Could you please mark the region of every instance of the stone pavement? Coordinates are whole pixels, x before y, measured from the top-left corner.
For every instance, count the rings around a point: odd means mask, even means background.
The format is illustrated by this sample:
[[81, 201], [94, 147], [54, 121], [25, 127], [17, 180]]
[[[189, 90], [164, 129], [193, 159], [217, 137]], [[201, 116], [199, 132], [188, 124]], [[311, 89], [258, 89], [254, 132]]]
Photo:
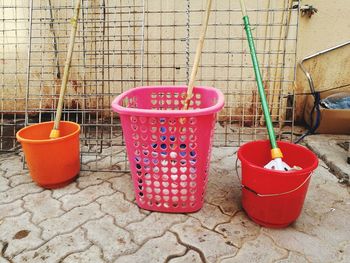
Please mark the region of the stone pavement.
[[313, 176], [301, 216], [295, 223], [283, 230], [276, 230], [260, 227], [247, 218], [240, 205], [240, 184], [234, 170], [234, 149], [214, 148], [211, 169], [204, 207], [198, 213], [184, 214], [171, 214], [151, 212], [140, 209], [136, 206], [130, 175], [121, 173], [83, 172], [77, 180], [65, 188], [53, 190], [42, 189], [33, 183], [27, 171], [22, 169], [21, 156], [13, 154], [0, 155], [0, 263], [9, 262], [96, 262], [168, 262], [172, 263], [187, 262], [327, 262], [350, 262], [350, 201], [349, 188], [339, 183], [336, 177], [330, 173], [328, 168], [322, 161]]

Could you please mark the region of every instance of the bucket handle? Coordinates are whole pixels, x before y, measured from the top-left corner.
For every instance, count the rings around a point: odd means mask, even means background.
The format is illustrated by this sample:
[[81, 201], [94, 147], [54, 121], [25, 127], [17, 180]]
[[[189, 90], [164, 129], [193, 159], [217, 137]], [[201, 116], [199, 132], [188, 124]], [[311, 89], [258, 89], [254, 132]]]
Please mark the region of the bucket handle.
[[[242, 184], [241, 186], [242, 190], [244, 188], [251, 192], [260, 197], [271, 197], [283, 195], [289, 194], [296, 191], [302, 187], [310, 178], [312, 176], [313, 172], [311, 172], [307, 178], [297, 187], [292, 190], [280, 193], [268, 194], [260, 194], [255, 191], [252, 189]], [[236, 170], [236, 174], [239, 180], [240, 181], [241, 181], [239, 176], [238, 173], [238, 158], [236, 158], [236, 167], [235, 165]]]

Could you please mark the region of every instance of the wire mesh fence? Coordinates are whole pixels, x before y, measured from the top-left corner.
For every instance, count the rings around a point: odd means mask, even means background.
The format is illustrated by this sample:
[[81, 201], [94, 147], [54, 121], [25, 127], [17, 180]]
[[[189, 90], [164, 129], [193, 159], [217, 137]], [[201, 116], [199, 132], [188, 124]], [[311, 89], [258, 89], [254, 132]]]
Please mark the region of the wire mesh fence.
[[[198, 37], [206, 1], [134, 0], [82, 0], [82, 5], [69, 83], [64, 106], [64, 119], [78, 122], [81, 126], [82, 168], [86, 170], [127, 170], [127, 163], [118, 116], [111, 111], [110, 105], [113, 98], [122, 92], [137, 86], [146, 85], [183, 85], [187, 83]], [[0, 151], [16, 151], [15, 132], [23, 126], [54, 119], [70, 31], [70, 19], [73, 13], [74, 1], [34, 0], [27, 1], [21, 0], [7, 1], [3, 0], [0, 13], [2, 21], [0, 46], [2, 50], [0, 68], [1, 82], [0, 105], [1, 118], [0, 131]], [[214, 142], [215, 146], [237, 146], [244, 142], [267, 137], [246, 40], [238, 1], [214, 1], [196, 84], [217, 87], [225, 93], [226, 106], [219, 116]], [[265, 87], [277, 136], [281, 139], [291, 140], [293, 128], [293, 83], [295, 75], [295, 64], [298, 22], [298, 1], [250, 0], [247, 4]]]

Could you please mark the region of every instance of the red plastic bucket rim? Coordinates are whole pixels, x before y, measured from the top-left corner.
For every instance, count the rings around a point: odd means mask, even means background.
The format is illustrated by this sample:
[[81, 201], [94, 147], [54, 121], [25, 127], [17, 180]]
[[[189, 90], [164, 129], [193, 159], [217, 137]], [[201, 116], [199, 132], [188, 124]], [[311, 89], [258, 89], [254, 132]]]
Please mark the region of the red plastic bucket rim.
[[240, 161], [243, 162], [247, 163], [249, 166], [253, 167], [258, 170], [265, 171], [269, 171], [269, 173], [279, 175], [279, 174], [283, 174], [283, 176], [294, 176], [299, 174], [302, 172], [303, 174], [312, 172], [317, 168], [318, 164], [318, 159], [314, 153], [307, 148], [304, 147], [299, 145], [287, 142], [282, 141], [278, 141], [277, 144], [280, 144], [278, 143], [293, 145], [293, 147], [299, 148], [300, 149], [309, 151], [314, 157], [314, 161], [313, 164], [306, 168], [302, 168], [302, 170], [282, 171], [278, 171], [270, 169], [265, 168], [254, 164], [248, 160], [243, 156], [242, 152], [247, 145], [255, 143], [259, 143], [263, 142], [265, 143], [270, 141], [266, 140], [257, 140], [255, 141], [249, 142], [242, 145], [240, 147], [237, 153], [237, 156]]
[[224, 97], [223, 93], [219, 90], [213, 87], [201, 86], [195, 86], [194, 89], [209, 90], [214, 90], [217, 95], [217, 100], [216, 104], [210, 107], [200, 109], [190, 110], [192, 109], [184, 110], [159, 110], [143, 109], [129, 108], [122, 106], [122, 102], [124, 99], [126, 97], [137, 91], [144, 89], [152, 89], [173, 88], [186, 91], [187, 86], [139, 86], [141, 87], [136, 87], [124, 92], [116, 97], [112, 103], [112, 109], [116, 112], [120, 114], [134, 115], [143, 116], [158, 116], [156, 117], [163, 116], [195, 116], [206, 115], [218, 112], [223, 108], [224, 104]]
[[42, 139], [38, 140], [28, 139], [21, 136], [20, 134], [24, 131], [33, 127], [34, 127], [50, 123], [54, 123], [54, 121], [49, 121], [47, 122], [43, 122], [35, 124], [30, 125], [25, 127], [21, 129], [16, 133], [16, 137], [19, 142], [29, 143], [34, 144], [53, 143], [61, 141], [66, 140], [74, 136], [78, 133], [80, 132], [80, 125], [74, 122], [68, 121], [59, 121], [62, 123], [68, 123], [73, 125], [77, 127], [77, 128], [73, 133], [69, 134], [68, 135], [53, 139], [47, 138], [49, 139]]

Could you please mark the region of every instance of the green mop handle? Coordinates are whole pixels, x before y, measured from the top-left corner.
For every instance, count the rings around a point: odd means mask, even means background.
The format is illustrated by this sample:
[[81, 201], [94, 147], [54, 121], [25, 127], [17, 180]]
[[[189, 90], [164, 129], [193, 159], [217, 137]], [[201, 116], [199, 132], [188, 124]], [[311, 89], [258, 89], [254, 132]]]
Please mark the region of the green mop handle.
[[264, 116], [267, 128], [272, 150], [271, 152], [273, 159], [278, 158], [276, 157], [282, 158], [282, 154], [277, 145], [275, 137], [275, 133], [273, 127], [267, 102], [261, 75], [255, 47], [252, 34], [248, 16], [247, 15], [244, 0], [240, 0], [243, 17], [244, 25], [249, 46], [252, 61], [258, 88], [258, 90], [262, 106]]

